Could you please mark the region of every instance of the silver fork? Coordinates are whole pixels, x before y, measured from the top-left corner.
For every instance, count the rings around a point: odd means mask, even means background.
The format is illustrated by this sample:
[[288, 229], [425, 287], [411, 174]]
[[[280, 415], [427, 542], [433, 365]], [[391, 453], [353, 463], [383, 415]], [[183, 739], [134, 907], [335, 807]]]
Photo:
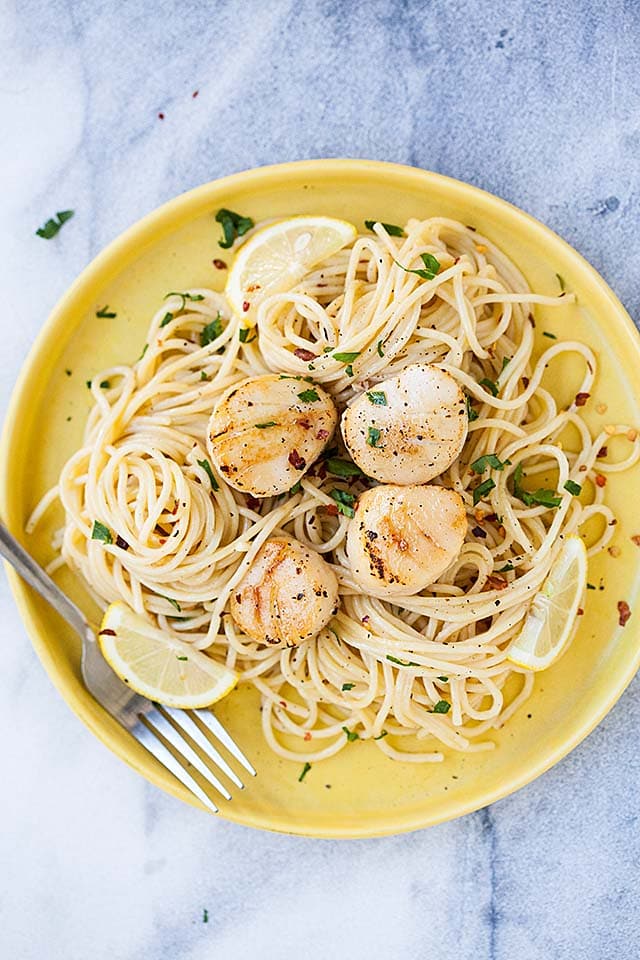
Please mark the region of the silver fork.
[[4, 526], [0, 523], [0, 555], [10, 563], [24, 580], [37, 590], [50, 605], [75, 629], [82, 641], [81, 669], [85, 685], [94, 698], [106, 710], [212, 812], [218, 813], [216, 805], [188, 770], [167, 747], [159, 737], [169, 742], [184, 762], [199, 772], [206, 782], [228, 800], [232, 799], [228, 790], [184, 737], [189, 737], [213, 765], [223, 772], [233, 784], [243, 790], [244, 784], [203, 730], [203, 725], [253, 777], [257, 772], [222, 725], [209, 710], [181, 710], [158, 705], [135, 693], [119, 679], [102, 656], [94, 632], [80, 609], [69, 599]]

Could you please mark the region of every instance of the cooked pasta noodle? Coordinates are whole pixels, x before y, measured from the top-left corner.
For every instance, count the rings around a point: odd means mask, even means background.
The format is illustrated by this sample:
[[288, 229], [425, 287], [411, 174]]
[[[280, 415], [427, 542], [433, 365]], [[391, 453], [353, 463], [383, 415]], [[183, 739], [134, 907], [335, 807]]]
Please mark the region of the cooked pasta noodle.
[[[202, 288], [165, 300], [152, 319], [144, 355], [133, 364], [113, 366], [95, 378], [84, 444], [63, 467], [58, 485], [32, 515], [33, 525], [57, 495], [67, 515], [59, 548], [66, 564], [80, 573], [102, 607], [116, 599], [233, 668], [262, 694], [262, 727], [268, 744], [282, 757], [312, 761], [336, 754], [353, 738], [370, 739], [390, 758], [420, 762], [441, 761], [446, 752], [492, 749], [488, 733], [503, 724], [532, 692], [533, 674], [513, 666], [505, 657], [565, 536], [595, 515], [602, 519], [602, 533], [589, 550], [601, 550], [611, 539], [613, 516], [596, 484], [591, 505], [584, 506], [564, 486], [594, 479], [596, 457], [612, 432], [591, 436], [576, 402], [562, 409], [542, 383], [543, 371], [561, 355], [574, 352], [584, 365], [579, 393], [589, 394], [596, 376], [596, 358], [587, 345], [576, 341], [553, 341], [538, 357], [534, 353], [533, 305], [555, 306], [573, 299], [532, 294], [517, 267], [487, 239], [455, 220], [409, 221], [403, 237], [389, 236], [381, 225], [307, 274], [293, 290], [266, 297], [257, 310], [256, 331], [245, 334], [243, 318], [232, 315], [223, 295]], [[209, 464], [205, 434], [213, 406], [228, 387], [268, 371], [313, 379], [332, 395], [339, 409], [370, 386], [416, 362], [436, 363], [452, 376], [467, 394], [470, 413], [469, 435], [461, 456], [435, 481], [461, 494], [470, 523], [462, 551], [436, 583], [414, 596], [384, 600], [365, 595], [353, 579], [344, 547], [349, 518], [336, 511], [333, 489], [361, 493], [371, 481], [331, 475], [322, 457], [302, 478], [298, 491], [258, 501], [234, 490]], [[229, 599], [266, 539], [287, 533], [317, 551], [330, 563], [340, 582], [340, 609], [320, 635], [290, 648], [264, 646], [241, 634], [228, 613]], [[559, 505], [525, 504], [513, 489], [517, 468], [556, 487]], [[504, 468], [490, 472], [495, 485], [476, 505], [472, 493], [481, 478], [469, 466], [484, 454], [496, 454]], [[624, 462], [597, 461], [597, 473], [623, 469], [639, 459], [637, 438]], [[415, 274], [424, 252], [437, 258], [439, 270], [430, 280]], [[91, 539], [95, 520], [113, 530], [113, 543]], [[357, 354], [350, 365], [332, 356], [335, 352]], [[569, 427], [578, 439], [570, 445], [559, 440]]]

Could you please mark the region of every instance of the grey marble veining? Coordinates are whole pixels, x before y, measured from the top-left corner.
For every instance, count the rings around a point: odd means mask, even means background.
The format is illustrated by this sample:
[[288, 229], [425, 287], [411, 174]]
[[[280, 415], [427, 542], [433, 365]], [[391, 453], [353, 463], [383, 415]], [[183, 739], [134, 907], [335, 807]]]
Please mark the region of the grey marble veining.
[[[3, 414], [20, 365], [51, 306], [86, 263], [121, 230], [167, 198], [216, 176], [264, 163], [320, 156], [370, 157], [415, 164], [470, 181], [512, 201], [548, 224], [580, 250], [608, 280], [635, 318], [639, 313], [640, 5], [630, 0], [398, 2], [390, 0], [199, 2], [132, 0], [27, 0], [0, 5], [0, 253], [2, 260], [0, 410]], [[454, 823], [402, 837], [350, 842], [311, 841], [259, 833], [202, 816], [150, 787], [95, 741], [56, 694], [31, 649], [3, 579], [0, 583], [3, 646], [0, 711], [5, 772], [0, 800], [0, 955], [23, 960], [191, 960], [308, 957], [492, 960], [571, 958], [635, 960], [640, 936], [638, 858], [640, 685], [636, 679], [609, 716], [581, 746], [545, 776], [510, 798]], [[55, 210], [74, 207], [77, 215], [50, 244], [33, 232]]]

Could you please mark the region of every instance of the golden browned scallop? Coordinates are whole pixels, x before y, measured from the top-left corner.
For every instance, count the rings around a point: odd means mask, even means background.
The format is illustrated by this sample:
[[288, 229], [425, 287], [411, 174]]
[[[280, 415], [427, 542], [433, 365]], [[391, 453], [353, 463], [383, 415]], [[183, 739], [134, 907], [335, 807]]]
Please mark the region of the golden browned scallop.
[[334, 431], [337, 421], [337, 412], [331, 397], [318, 386], [303, 379], [275, 374], [271, 374], [248, 379], [227, 391], [216, 405], [209, 423], [207, 440], [210, 457], [230, 485], [239, 490], [261, 498], [286, 492], [302, 477], [309, 466], [318, 458]]
[[367, 491], [360, 496], [355, 518], [350, 521], [347, 535], [346, 548], [352, 574], [357, 584], [366, 592], [382, 598], [387, 598], [413, 595], [435, 582], [460, 553], [467, 528], [466, 510], [458, 492], [436, 485], [381, 485]]
[[467, 436], [468, 418], [464, 394], [451, 374], [434, 365], [417, 363], [408, 366], [398, 375], [383, 381], [363, 393], [348, 407], [342, 418], [341, 428], [346, 445], [353, 459], [367, 475], [386, 483], [411, 484], [424, 484], [446, 470], [460, 454]]
[[274, 537], [265, 542], [246, 575], [232, 593], [230, 604], [231, 615], [236, 624], [252, 639], [263, 644], [283, 644], [291, 646], [316, 636], [338, 610], [338, 581], [332, 569], [317, 552], [292, 538]]

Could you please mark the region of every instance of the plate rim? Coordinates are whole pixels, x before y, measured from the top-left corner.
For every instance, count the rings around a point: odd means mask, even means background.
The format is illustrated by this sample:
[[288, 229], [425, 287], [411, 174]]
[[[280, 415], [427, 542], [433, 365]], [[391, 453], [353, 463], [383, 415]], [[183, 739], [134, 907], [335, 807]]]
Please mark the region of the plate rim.
[[[126, 252], [135, 238], [139, 250], [163, 234], [192, 218], [211, 192], [259, 182], [263, 188], [291, 173], [307, 175], [311, 180], [321, 174], [363, 177], [368, 173], [386, 173], [407, 183], [407, 178], [432, 187], [442, 186], [490, 203], [564, 252], [599, 290], [617, 316], [616, 332], [626, 337], [630, 349], [640, 357], [640, 334], [623, 304], [597, 270], [577, 250], [545, 224], [512, 203], [468, 182], [416, 167], [386, 161], [344, 158], [324, 159], [318, 158], [255, 167], [206, 182], [174, 197], [144, 215], [121, 232], [88, 263], [59, 298], [38, 333], [20, 369], [10, 397], [0, 440], [0, 513], [12, 533], [23, 543], [24, 536], [12, 505], [12, 486], [9, 453], [22, 406], [28, 401], [29, 383], [41, 362], [49, 341], [60, 336], [60, 322], [68, 315], [63, 331], [74, 325], [69, 306], [87, 288], [97, 283], [95, 278]], [[434, 826], [488, 806], [524, 787], [564, 758], [588, 736], [614, 706], [640, 667], [640, 633], [634, 653], [614, 685], [601, 695], [597, 710], [536, 763], [469, 798], [451, 799], [450, 806], [441, 815], [415, 811], [384, 823], [379, 813], [374, 825], [359, 830], [306, 823], [283, 825], [257, 813], [236, 813], [233, 803], [220, 809], [220, 817], [239, 824], [278, 833], [312, 838], [353, 839], [394, 835]], [[202, 805], [176, 781], [163, 782], [154, 765], [147, 767], [119, 748], [108, 724], [97, 721], [74, 690], [64, 683], [33, 614], [34, 593], [5, 561], [11, 591], [35, 652], [64, 701], [105, 747], [150, 782], [171, 795], [203, 811]]]

